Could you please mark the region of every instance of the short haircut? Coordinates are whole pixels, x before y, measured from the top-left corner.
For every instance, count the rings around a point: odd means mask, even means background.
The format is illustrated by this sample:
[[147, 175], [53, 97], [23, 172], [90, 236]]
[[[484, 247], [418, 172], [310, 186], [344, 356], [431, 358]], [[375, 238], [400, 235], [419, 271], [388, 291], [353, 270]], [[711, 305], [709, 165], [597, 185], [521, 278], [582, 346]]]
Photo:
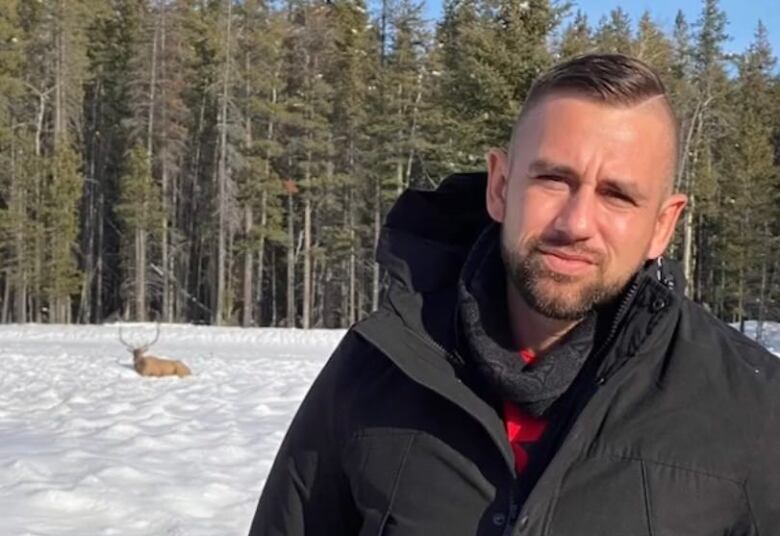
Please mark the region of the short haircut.
[[653, 97], [662, 97], [668, 111], [674, 137], [675, 160], [672, 167], [673, 174], [677, 168], [679, 147], [679, 125], [664, 84], [655, 70], [641, 60], [621, 54], [587, 54], [575, 57], [552, 67], [537, 78], [532, 85], [513, 128], [511, 146], [514, 146], [517, 128], [523, 117], [542, 99], [554, 93], [573, 93], [608, 105], [628, 107], [637, 105]]

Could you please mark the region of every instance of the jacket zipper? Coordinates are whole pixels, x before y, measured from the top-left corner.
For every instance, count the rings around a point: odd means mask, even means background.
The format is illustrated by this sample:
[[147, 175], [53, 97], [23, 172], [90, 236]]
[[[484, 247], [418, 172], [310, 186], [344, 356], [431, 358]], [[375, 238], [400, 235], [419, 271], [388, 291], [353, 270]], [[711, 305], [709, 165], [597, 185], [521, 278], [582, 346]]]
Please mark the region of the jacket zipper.
[[[602, 345], [594, 355], [594, 362], [598, 364], [611, 347], [619, 331], [619, 327], [628, 308], [638, 292], [640, 285], [639, 281], [634, 281], [619, 306], [607, 337]], [[596, 382], [600, 384], [604, 382], [608, 373], [608, 371], [596, 377]]]

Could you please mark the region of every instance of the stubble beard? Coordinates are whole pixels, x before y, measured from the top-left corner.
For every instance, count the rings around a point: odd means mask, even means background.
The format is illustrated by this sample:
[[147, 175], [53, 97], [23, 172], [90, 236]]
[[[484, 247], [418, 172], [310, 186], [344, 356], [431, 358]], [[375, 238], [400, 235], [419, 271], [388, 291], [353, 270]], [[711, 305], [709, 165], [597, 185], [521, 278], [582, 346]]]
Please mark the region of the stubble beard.
[[[545, 264], [542, 254], [538, 248], [543, 242], [537, 237], [528, 243], [527, 253], [508, 247], [502, 238], [501, 243], [501, 253], [506, 270], [511, 282], [529, 307], [546, 317], [557, 320], [572, 321], [580, 320], [597, 306], [611, 301], [621, 294], [635, 270], [617, 279], [608, 280], [604, 271], [603, 256], [590, 252], [596, 259], [596, 275], [587, 279], [552, 271]], [[576, 251], [581, 248], [571, 245], [566, 245], [567, 250]], [[559, 247], [563, 244], [549, 244], [553, 247]]]

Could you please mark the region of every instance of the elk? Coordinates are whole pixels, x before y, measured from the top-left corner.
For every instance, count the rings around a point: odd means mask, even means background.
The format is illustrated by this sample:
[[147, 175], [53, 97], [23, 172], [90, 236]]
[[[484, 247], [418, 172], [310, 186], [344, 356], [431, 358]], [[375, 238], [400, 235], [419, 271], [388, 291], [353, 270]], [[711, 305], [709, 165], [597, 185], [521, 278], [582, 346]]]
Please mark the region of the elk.
[[149, 343], [139, 346], [128, 343], [122, 336], [122, 329], [120, 325], [119, 330], [119, 336], [120, 342], [133, 354], [133, 364], [134, 368], [139, 375], [149, 377], [176, 376], [180, 377], [191, 376], [191, 371], [183, 362], [176, 360], [168, 359], [146, 354], [150, 347], [158, 340], [160, 332], [160, 326], [157, 322], [155, 335], [154, 339]]

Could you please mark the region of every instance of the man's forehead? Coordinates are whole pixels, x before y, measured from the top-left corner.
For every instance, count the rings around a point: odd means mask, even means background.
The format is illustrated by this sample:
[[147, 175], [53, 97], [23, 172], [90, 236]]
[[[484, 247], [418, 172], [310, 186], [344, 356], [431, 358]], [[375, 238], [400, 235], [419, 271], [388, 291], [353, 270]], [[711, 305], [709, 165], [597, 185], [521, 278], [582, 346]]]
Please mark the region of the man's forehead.
[[674, 128], [676, 121], [674, 114], [665, 95], [655, 95], [639, 101], [630, 103], [614, 102], [606, 102], [597, 98], [573, 91], [565, 91], [561, 90], [548, 94], [525, 106], [519, 115], [515, 125], [515, 130], [521, 124], [523, 119], [541, 114], [545, 112], [554, 111], [560, 107], [572, 106], [587, 107], [591, 109], [594, 114], [612, 112], [631, 112], [637, 114], [649, 113], [669, 122], [669, 127]]
[[656, 95], [635, 103], [610, 103], [572, 90], [558, 90], [525, 105], [518, 116], [513, 127], [511, 139], [512, 146], [522, 126], [532, 118], [538, 119], [539, 115], [555, 111], [560, 108], [573, 107], [587, 107], [596, 115], [613, 111], [620, 112], [631, 112], [637, 116], [650, 115], [655, 117], [671, 130], [672, 137], [676, 138], [678, 126], [676, 117], [666, 96], [662, 95]]

